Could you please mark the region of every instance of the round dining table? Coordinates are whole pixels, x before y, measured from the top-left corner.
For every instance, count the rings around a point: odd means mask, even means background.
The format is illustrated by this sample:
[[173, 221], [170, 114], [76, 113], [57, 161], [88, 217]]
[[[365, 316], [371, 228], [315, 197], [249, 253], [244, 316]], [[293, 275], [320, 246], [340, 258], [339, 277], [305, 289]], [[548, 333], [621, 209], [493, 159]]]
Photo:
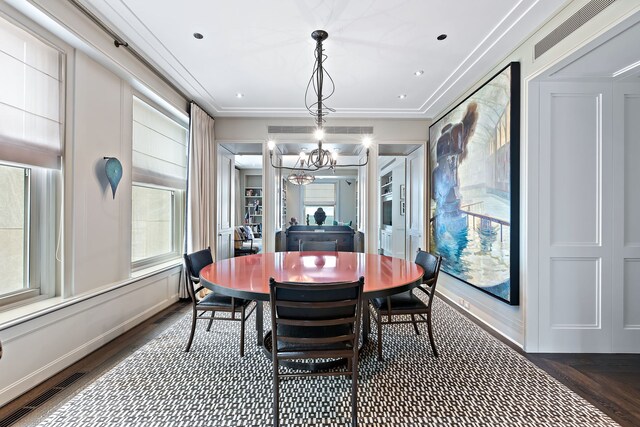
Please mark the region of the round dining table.
[[[218, 261], [203, 268], [200, 273], [200, 283], [205, 287], [219, 294], [257, 301], [256, 316], [256, 327], [259, 345], [263, 345], [263, 301], [269, 301], [270, 295], [269, 280], [272, 276], [278, 282], [294, 282], [311, 283], [356, 281], [362, 276], [364, 280], [363, 297], [365, 301], [373, 298], [382, 297], [409, 290], [420, 284], [424, 272], [422, 268], [413, 262], [382, 255], [347, 252], [334, 252], [307, 251], [303, 252], [288, 252], [264, 253], [232, 258]], [[363, 328], [363, 341], [368, 339], [369, 310], [364, 306], [363, 319], [367, 327]]]

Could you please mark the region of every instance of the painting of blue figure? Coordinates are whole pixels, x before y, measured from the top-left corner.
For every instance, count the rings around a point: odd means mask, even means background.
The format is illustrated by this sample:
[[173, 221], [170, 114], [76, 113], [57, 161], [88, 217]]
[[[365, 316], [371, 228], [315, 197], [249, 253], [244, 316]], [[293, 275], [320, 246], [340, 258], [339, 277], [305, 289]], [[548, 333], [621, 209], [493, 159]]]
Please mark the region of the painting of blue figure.
[[518, 230], [519, 98], [519, 63], [511, 63], [466, 99], [431, 126], [429, 131], [430, 169], [431, 174], [430, 227], [430, 250], [442, 256], [442, 271], [512, 305], [519, 304], [518, 267]]

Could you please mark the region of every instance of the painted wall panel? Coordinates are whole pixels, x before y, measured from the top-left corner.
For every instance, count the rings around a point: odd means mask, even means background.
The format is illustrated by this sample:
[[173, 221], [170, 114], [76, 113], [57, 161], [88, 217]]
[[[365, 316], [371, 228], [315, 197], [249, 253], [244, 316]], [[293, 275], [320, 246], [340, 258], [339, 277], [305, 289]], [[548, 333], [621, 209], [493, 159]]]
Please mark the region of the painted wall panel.
[[600, 132], [601, 102], [599, 93], [565, 93], [552, 95], [550, 101], [550, 159], [550, 169], [552, 188], [550, 195], [551, 223], [551, 244], [588, 244], [599, 243], [600, 154], [601, 137]]
[[622, 125], [624, 132], [624, 181], [625, 185], [624, 198], [624, 241], [626, 245], [640, 246], [640, 192], [638, 186], [640, 182], [640, 167], [638, 167], [640, 159], [640, 94], [624, 94], [623, 107], [624, 105], [624, 121]]
[[627, 259], [624, 263], [624, 284], [623, 299], [624, 303], [623, 310], [623, 328], [640, 329], [640, 259]]
[[550, 302], [551, 328], [585, 328], [596, 328], [600, 326], [600, 302], [601, 284], [600, 261], [596, 259], [551, 259], [551, 265]]
[[3, 344], [2, 373], [0, 377], [0, 407], [76, 361], [87, 355], [156, 313], [177, 301], [181, 267], [177, 267], [171, 270], [64, 308], [7, 329], [0, 330], [0, 338]]

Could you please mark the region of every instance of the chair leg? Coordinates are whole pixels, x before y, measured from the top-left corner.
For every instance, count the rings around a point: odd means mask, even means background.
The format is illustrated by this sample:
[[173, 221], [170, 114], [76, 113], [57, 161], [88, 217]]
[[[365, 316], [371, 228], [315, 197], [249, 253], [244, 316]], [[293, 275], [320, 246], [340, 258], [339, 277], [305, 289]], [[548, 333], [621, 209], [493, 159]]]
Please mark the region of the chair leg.
[[433, 331], [431, 319], [431, 312], [430, 310], [427, 314], [427, 322], [429, 338], [433, 352], [435, 357], [438, 357], [438, 353], [436, 347], [434, 338], [433, 333]]
[[273, 383], [274, 388], [273, 390], [274, 394], [273, 409], [273, 417], [274, 424], [273, 422], [274, 427], [279, 427], [279, 388], [278, 367], [278, 363], [275, 359], [273, 362], [273, 379], [274, 385]]
[[206, 330], [208, 333], [210, 330], [214, 319], [215, 313], [215, 311], [212, 311], [211, 314], [211, 318], [209, 322], [208, 326]]
[[383, 360], [382, 353], [382, 316], [380, 311], [378, 311], [377, 314], [377, 338], [378, 356], [378, 360], [381, 361]]
[[192, 344], [195, 332], [197, 316], [197, 312], [194, 308], [193, 312], [191, 330], [189, 339], [186, 347], [185, 352], [189, 352], [190, 348]]
[[411, 318], [414, 328], [416, 335], [420, 335], [418, 327], [415, 319], [415, 315], [413, 314], [411, 314]]
[[245, 326], [245, 308], [244, 305], [241, 311], [241, 318], [240, 323], [241, 321], [240, 342], [240, 354], [242, 358], [244, 355], [244, 346]]
[[352, 372], [351, 379], [352, 377], [352, 427], [357, 427], [357, 392], [358, 370], [358, 362], [357, 357], [353, 357], [350, 361]]

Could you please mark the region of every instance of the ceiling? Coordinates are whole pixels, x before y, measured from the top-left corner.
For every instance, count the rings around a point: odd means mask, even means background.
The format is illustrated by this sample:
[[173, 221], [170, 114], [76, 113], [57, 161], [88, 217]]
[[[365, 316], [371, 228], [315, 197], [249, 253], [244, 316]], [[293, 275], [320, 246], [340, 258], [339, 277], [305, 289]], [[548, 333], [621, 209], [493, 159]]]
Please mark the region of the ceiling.
[[[216, 116], [265, 117], [294, 117], [308, 114], [304, 108], [304, 91], [312, 69], [314, 43], [309, 34], [316, 29], [324, 29], [330, 34], [324, 45], [328, 58], [324, 64], [336, 83], [336, 92], [327, 104], [336, 110], [335, 117], [363, 117], [428, 118], [436, 115], [483, 75], [554, 13], [565, 1], [551, 0], [455, 0], [285, 0], [274, 2], [255, 0], [216, 2], [205, 0], [184, 0], [160, 7], [156, 0], [78, 0], [211, 114]], [[205, 36], [200, 41], [193, 37], [195, 31]], [[441, 42], [435, 38], [445, 33], [449, 37]], [[420, 77], [413, 74], [418, 70], [425, 71]], [[397, 97], [406, 93], [405, 100]]]

